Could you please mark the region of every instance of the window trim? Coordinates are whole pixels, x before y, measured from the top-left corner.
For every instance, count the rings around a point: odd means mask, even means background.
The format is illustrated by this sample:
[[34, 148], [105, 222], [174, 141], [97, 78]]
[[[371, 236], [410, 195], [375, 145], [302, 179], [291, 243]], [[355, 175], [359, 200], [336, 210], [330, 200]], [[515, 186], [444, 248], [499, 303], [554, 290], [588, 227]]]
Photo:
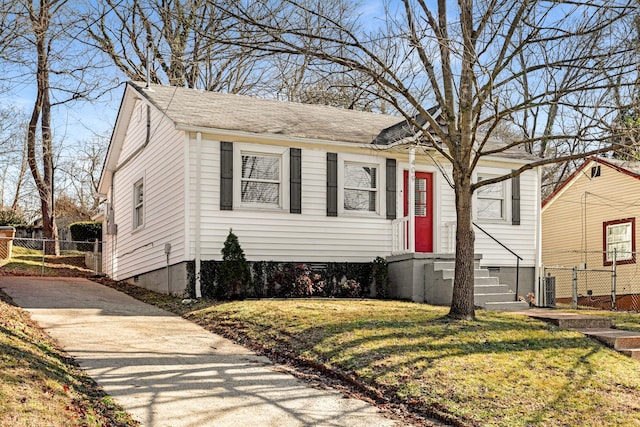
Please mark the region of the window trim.
[[[362, 159], [343, 158], [339, 158], [338, 165], [338, 210], [341, 215], [370, 216], [374, 215], [376, 216], [380, 215], [380, 210], [382, 193], [380, 190], [380, 183], [383, 178], [382, 175], [383, 167], [379, 163], [363, 161]], [[347, 187], [345, 184], [345, 167], [348, 165], [354, 165], [364, 167], [376, 168], [376, 179], [375, 188]], [[376, 193], [375, 210], [355, 210], [345, 209], [345, 190], [359, 190], [372, 192]]]
[[[133, 209], [132, 216], [132, 231], [136, 231], [144, 228], [146, 222], [145, 219], [146, 210], [145, 207], [145, 189], [144, 178], [141, 178], [133, 183], [132, 200]], [[138, 190], [141, 186], [142, 190], [142, 202], [137, 202]], [[142, 212], [141, 217], [141, 222], [139, 222], [138, 212], [139, 208]]]
[[[289, 193], [290, 160], [289, 147], [268, 146], [264, 145], [240, 143], [233, 143], [233, 206], [245, 210], [275, 211], [279, 212], [289, 209], [290, 198]], [[278, 203], [274, 204], [247, 202], [242, 202], [242, 183], [246, 181], [242, 175], [242, 155], [252, 155], [266, 157], [274, 157], [278, 158], [279, 164], [279, 179], [277, 183], [279, 184]]]
[[[475, 217], [479, 222], [492, 223], [500, 223], [507, 222], [510, 216], [508, 211], [507, 202], [510, 198], [506, 184], [507, 180], [503, 180], [503, 181], [489, 185], [500, 185], [502, 189], [502, 196], [500, 199], [493, 197], [480, 197], [480, 187], [475, 193], [475, 203], [474, 205]], [[480, 216], [479, 205], [479, 199], [492, 200], [501, 200], [501, 208], [502, 216], [499, 218], [486, 218]], [[497, 175], [494, 175], [482, 173], [478, 173], [476, 182], [497, 177]]]
[[616, 260], [616, 265], [625, 264], [636, 264], [636, 246], [635, 223], [635, 217], [627, 218], [603, 222], [603, 266], [613, 266], [613, 261], [607, 259], [608, 250], [607, 229], [610, 226], [625, 224], [631, 224], [631, 258], [626, 259], [622, 260]]

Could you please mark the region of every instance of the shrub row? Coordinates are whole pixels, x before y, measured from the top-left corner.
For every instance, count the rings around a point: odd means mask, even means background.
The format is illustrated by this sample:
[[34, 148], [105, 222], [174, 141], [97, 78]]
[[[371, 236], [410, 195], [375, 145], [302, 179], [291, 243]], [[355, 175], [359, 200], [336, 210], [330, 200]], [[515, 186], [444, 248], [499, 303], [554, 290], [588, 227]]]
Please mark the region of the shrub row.
[[[270, 261], [248, 262], [250, 274], [246, 281], [230, 279], [225, 269], [225, 261], [202, 260], [200, 271], [202, 297], [221, 300], [243, 298], [275, 298], [334, 297], [373, 297], [384, 298], [388, 297], [388, 280], [387, 261], [379, 257], [372, 262], [364, 263], [340, 262], [332, 262], [320, 264], [299, 262], [293, 263]], [[187, 267], [189, 284], [188, 291], [191, 297], [195, 297], [195, 262], [191, 261]]]

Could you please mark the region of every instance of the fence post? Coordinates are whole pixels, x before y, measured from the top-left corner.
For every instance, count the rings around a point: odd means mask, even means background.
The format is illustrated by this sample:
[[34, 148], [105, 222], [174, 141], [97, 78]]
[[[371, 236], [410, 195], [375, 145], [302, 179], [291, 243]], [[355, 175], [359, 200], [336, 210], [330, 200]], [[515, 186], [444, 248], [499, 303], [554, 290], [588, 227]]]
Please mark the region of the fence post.
[[575, 265], [572, 269], [572, 307], [573, 309], [577, 309], [578, 305], [578, 281], [577, 270], [578, 270], [576, 266]]
[[41, 272], [41, 276], [44, 276], [46, 249], [46, 239], [43, 239], [42, 242], [42, 261]]
[[611, 293], [612, 297], [611, 306], [612, 310], [616, 310], [616, 297], [617, 275], [617, 262], [616, 264], [617, 256], [617, 250], [615, 247], [613, 251], [612, 270], [612, 286]]

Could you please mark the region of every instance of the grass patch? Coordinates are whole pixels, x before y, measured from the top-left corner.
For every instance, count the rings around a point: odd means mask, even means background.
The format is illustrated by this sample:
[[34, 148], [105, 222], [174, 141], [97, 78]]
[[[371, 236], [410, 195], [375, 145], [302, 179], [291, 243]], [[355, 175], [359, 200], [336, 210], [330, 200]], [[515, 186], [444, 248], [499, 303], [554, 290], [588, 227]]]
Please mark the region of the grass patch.
[[452, 321], [444, 317], [446, 309], [420, 304], [377, 301], [274, 301], [264, 300], [219, 304], [191, 313], [187, 317], [216, 331], [239, 336], [269, 352], [283, 354], [290, 353], [303, 362], [323, 365], [329, 370], [341, 370], [392, 400], [408, 404], [413, 411], [463, 425], [504, 425], [517, 426], [540, 425], [640, 425], [640, 364], [575, 332], [560, 330], [553, 326], [519, 315], [480, 311], [476, 322]]
[[9, 297], [0, 290], [0, 426], [123, 426], [134, 426], [139, 425], [124, 410], [112, 402], [99, 386], [83, 373], [68, 356], [59, 349], [52, 340], [33, 323], [27, 313], [11, 304]]
[[93, 274], [92, 270], [86, 268], [84, 261], [84, 252], [72, 251], [62, 251], [61, 256], [53, 256], [49, 255], [45, 256], [43, 261], [42, 251], [18, 246], [14, 246], [12, 252], [12, 257], [9, 259], [0, 260], [0, 275], [35, 276], [74, 277], [85, 277]]
[[561, 330], [555, 326], [517, 314], [478, 311], [476, 321], [451, 321], [444, 316], [449, 309], [421, 304], [384, 301], [298, 300], [264, 300], [221, 303], [200, 301], [194, 306], [183, 305], [178, 298], [158, 294], [131, 285], [105, 282], [140, 299], [172, 311], [274, 358], [336, 378], [383, 404], [396, 404], [416, 415], [438, 418], [453, 425], [474, 426], [556, 426], [640, 426], [640, 364], [576, 332]]

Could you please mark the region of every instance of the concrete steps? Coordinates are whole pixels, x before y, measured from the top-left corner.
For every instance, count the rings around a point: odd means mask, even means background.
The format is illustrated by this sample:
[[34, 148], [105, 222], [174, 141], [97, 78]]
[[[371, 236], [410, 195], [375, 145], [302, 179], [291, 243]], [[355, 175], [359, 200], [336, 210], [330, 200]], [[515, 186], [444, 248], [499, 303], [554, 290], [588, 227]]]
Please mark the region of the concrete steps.
[[[500, 311], [518, 311], [527, 310], [529, 307], [528, 303], [521, 301], [516, 301], [516, 296], [506, 284], [500, 284], [498, 277], [491, 277], [488, 270], [480, 267], [477, 261], [475, 265], [474, 276], [475, 283], [474, 288], [474, 302], [476, 306], [489, 310]], [[433, 272], [441, 277], [437, 278], [444, 282], [453, 282], [455, 271], [453, 261], [438, 261], [433, 263]]]
[[573, 329], [600, 342], [633, 359], [640, 360], [640, 332], [627, 331], [613, 328], [610, 319], [596, 316], [583, 315], [576, 313], [564, 313], [546, 309], [533, 309], [525, 312], [528, 316], [554, 324], [563, 329]]
[[570, 313], [558, 312], [553, 310], [543, 309], [534, 309], [527, 312], [527, 316], [553, 324], [563, 329], [575, 329], [579, 330], [592, 329], [604, 329], [611, 328], [612, 324], [610, 319], [602, 317], [584, 315], [577, 313]]
[[621, 353], [626, 355], [636, 360], [640, 360], [640, 333], [636, 332], [614, 329], [583, 329], [578, 331], [597, 340]]
[[527, 302], [521, 301], [511, 301], [507, 302], [486, 302], [483, 308], [490, 311], [517, 312], [525, 311], [530, 308]]

